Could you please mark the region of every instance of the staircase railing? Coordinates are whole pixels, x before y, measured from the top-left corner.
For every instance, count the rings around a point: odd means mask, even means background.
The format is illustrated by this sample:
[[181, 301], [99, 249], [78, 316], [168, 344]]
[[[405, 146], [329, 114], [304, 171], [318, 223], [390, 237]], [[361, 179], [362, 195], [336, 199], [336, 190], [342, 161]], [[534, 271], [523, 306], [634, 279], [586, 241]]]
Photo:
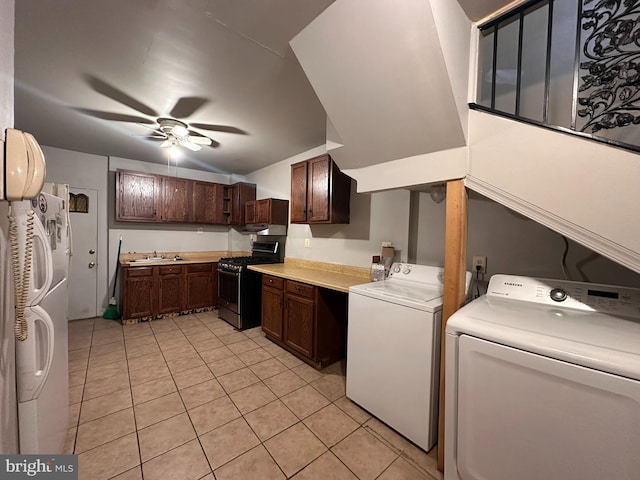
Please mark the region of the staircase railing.
[[532, 0], [480, 26], [479, 33], [477, 98], [470, 108], [482, 110], [523, 122], [591, 139], [634, 151], [640, 152], [640, 0]]

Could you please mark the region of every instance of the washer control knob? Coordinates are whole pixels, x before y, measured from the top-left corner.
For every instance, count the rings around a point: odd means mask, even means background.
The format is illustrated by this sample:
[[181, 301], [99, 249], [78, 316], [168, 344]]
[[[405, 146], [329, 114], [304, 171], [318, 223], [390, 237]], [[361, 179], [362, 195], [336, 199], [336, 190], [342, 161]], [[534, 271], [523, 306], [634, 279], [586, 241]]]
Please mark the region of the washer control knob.
[[550, 292], [550, 297], [553, 301], [557, 302], [561, 302], [565, 300], [566, 300], [567, 296], [568, 296], [565, 290], [560, 288], [552, 288]]
[[396, 264], [393, 269], [394, 273], [399, 273], [401, 270], [401, 265], [397, 264]]
[[405, 266], [402, 272], [404, 274], [409, 274], [411, 272], [411, 268], [409, 266]]

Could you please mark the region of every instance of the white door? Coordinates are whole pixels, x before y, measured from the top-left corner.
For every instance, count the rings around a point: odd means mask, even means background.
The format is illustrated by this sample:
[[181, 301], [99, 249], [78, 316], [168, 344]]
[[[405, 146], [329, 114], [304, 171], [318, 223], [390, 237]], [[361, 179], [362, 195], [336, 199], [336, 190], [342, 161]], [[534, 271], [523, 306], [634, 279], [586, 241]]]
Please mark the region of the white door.
[[97, 307], [97, 275], [98, 269], [97, 264], [98, 194], [97, 190], [70, 187], [70, 195], [76, 195], [76, 208], [84, 203], [84, 198], [78, 195], [86, 196], [88, 206], [87, 213], [70, 211], [70, 217], [72, 237], [72, 253], [69, 278], [69, 309], [68, 316], [69, 320], [88, 318], [98, 316]]

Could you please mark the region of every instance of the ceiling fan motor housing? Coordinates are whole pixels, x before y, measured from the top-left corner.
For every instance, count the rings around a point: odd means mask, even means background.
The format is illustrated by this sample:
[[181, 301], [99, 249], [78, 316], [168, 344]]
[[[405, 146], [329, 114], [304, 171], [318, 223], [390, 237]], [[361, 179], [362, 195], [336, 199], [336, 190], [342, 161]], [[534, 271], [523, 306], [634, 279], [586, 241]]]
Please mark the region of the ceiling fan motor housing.
[[180, 139], [186, 139], [189, 135], [188, 125], [186, 123], [176, 119], [168, 118], [158, 118], [158, 122], [160, 130], [167, 135], [175, 136]]

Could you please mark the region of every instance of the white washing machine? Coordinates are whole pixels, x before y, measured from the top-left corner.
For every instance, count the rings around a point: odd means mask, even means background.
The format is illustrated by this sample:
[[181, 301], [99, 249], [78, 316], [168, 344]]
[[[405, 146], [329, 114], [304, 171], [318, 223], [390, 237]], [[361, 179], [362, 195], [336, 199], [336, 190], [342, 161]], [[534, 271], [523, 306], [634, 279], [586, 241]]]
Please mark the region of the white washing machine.
[[447, 322], [446, 340], [445, 480], [638, 480], [640, 476], [640, 290], [593, 284], [502, 275], [491, 277], [487, 294], [457, 311]]
[[[388, 280], [350, 287], [347, 347], [346, 396], [425, 450], [429, 450], [436, 442], [439, 381], [441, 317], [443, 282], [443, 269], [438, 267], [396, 263], [391, 266]], [[467, 272], [467, 288], [472, 274]]]

